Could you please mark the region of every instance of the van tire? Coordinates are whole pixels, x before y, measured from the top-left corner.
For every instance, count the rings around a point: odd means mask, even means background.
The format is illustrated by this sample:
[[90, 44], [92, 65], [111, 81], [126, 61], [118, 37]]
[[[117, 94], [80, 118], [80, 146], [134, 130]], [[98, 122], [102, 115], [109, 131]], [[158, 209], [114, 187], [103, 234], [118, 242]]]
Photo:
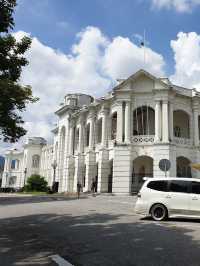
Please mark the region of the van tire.
[[156, 203], [158, 204], [155, 204], [151, 207], [150, 212], [152, 218], [156, 221], [161, 221], [167, 219], [168, 215], [168, 212], [166, 207], [162, 204]]

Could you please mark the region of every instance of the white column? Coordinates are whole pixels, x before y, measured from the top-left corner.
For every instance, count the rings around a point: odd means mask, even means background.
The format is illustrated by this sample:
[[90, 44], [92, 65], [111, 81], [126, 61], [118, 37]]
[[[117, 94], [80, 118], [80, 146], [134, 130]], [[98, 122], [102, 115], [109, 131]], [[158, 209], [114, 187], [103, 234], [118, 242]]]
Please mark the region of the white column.
[[10, 156], [8, 156], [7, 161], [7, 169], [6, 169], [8, 173], [11, 169], [11, 166], [12, 160]]
[[169, 142], [169, 123], [168, 108], [168, 100], [163, 100], [162, 107], [162, 141], [166, 143]]
[[8, 165], [9, 161], [8, 157], [6, 157], [5, 162], [4, 168], [4, 172], [8, 171]]
[[122, 102], [118, 102], [117, 115], [117, 131], [116, 138], [117, 142], [121, 143], [122, 142], [123, 126], [123, 109]]
[[79, 141], [78, 152], [81, 153], [83, 152], [84, 146], [84, 137], [83, 139], [84, 133], [84, 128], [83, 121], [80, 122], [79, 131]]
[[75, 137], [74, 134], [74, 126], [71, 122], [69, 132], [69, 155], [73, 155], [74, 145], [74, 140], [75, 142], [74, 137]]
[[171, 101], [169, 104], [169, 136], [171, 141], [173, 141], [174, 135], [174, 130], [173, 115], [173, 104]]
[[93, 150], [94, 144], [94, 123], [95, 117], [92, 117], [90, 123], [90, 127], [89, 142], [89, 149], [92, 150]]
[[161, 113], [160, 100], [156, 100], [155, 111], [155, 142], [159, 142], [161, 139], [161, 125], [160, 127], [161, 121]]
[[103, 110], [102, 125], [102, 141], [101, 143], [103, 147], [106, 147], [107, 145], [107, 132], [108, 128], [107, 127], [108, 123], [107, 122], [108, 114], [108, 110], [106, 109], [104, 110]]
[[198, 110], [199, 109], [195, 108], [193, 110], [193, 122], [194, 120], [193, 124], [194, 123], [193, 127], [194, 125], [194, 144], [196, 147], [199, 146], [199, 130], [198, 119], [199, 113], [198, 115]]
[[125, 142], [130, 143], [130, 125], [131, 121], [130, 116], [131, 118], [130, 113], [131, 115], [130, 108], [130, 101], [126, 101], [125, 110]]

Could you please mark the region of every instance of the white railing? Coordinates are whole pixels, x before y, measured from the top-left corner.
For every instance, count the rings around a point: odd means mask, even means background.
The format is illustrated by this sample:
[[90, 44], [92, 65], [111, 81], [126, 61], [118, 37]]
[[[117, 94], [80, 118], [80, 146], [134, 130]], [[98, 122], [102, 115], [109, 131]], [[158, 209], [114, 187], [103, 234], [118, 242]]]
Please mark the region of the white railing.
[[187, 138], [184, 138], [174, 137], [173, 140], [174, 143], [180, 145], [192, 146], [193, 144], [192, 140]]
[[154, 137], [156, 136], [152, 135], [135, 135], [137, 136], [132, 136], [132, 143], [136, 145], [144, 145], [149, 144], [147, 145], [152, 144], [154, 143]]

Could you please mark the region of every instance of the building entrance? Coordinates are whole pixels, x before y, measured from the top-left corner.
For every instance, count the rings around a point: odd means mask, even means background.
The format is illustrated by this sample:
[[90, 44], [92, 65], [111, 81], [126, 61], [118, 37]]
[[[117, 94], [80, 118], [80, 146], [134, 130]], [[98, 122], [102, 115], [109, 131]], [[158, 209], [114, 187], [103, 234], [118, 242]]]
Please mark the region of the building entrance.
[[131, 183], [131, 193], [133, 194], [138, 192], [144, 182], [143, 177], [153, 177], [153, 160], [151, 157], [147, 156], [139, 156], [141, 157], [137, 157], [133, 162], [132, 176]]

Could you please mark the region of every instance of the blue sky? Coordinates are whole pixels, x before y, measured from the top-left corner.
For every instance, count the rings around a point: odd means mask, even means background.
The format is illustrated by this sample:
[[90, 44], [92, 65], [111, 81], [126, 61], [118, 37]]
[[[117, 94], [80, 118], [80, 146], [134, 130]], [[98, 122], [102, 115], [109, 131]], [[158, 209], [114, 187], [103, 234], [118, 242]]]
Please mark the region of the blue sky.
[[166, 8], [160, 9], [152, 5], [152, 1], [148, 0], [84, 0], [19, 0], [19, 5], [15, 17], [16, 26], [14, 31], [22, 30], [31, 34], [39, 38], [41, 42], [49, 46], [63, 51], [68, 53], [76, 39], [76, 34], [88, 26], [94, 26], [99, 28], [107, 36], [112, 38], [118, 35], [129, 38], [137, 43], [138, 40], [133, 37], [136, 34], [144, 35], [143, 34], [145, 28], [147, 39], [151, 48], [164, 56], [166, 63], [166, 74], [173, 74], [174, 66], [173, 54], [170, 45], [170, 41], [176, 39], [177, 33], [181, 31], [186, 32], [195, 32], [199, 33], [200, 29], [199, 18], [200, 7], [195, 6], [192, 11], [182, 12], [177, 12], [176, 8]]
[[[141, 68], [143, 68], [158, 77], [167, 76], [173, 83], [190, 89], [195, 88], [200, 91], [200, 26], [199, 22], [200, 0], [64, 0], [17, 0], [18, 4], [15, 14], [15, 27], [13, 31], [14, 36], [19, 40], [25, 35], [30, 35], [32, 39], [32, 44], [26, 56], [30, 64], [24, 68], [20, 79], [20, 83], [31, 85], [33, 94], [41, 99], [38, 103], [29, 105], [23, 115], [25, 122], [24, 126], [28, 131], [26, 136], [20, 140], [19, 144], [13, 146], [18, 148], [28, 136], [44, 137], [48, 140], [52, 141], [51, 131], [57, 119], [54, 113], [58, 108], [64, 97], [68, 93], [73, 92], [90, 94], [95, 97], [101, 97], [115, 85], [118, 78], [126, 78]], [[145, 28], [148, 45], [145, 50], [139, 45]], [[0, 146], [0, 155], [9, 146], [2, 142]], [[144, 50], [146, 55], [144, 64]]]

